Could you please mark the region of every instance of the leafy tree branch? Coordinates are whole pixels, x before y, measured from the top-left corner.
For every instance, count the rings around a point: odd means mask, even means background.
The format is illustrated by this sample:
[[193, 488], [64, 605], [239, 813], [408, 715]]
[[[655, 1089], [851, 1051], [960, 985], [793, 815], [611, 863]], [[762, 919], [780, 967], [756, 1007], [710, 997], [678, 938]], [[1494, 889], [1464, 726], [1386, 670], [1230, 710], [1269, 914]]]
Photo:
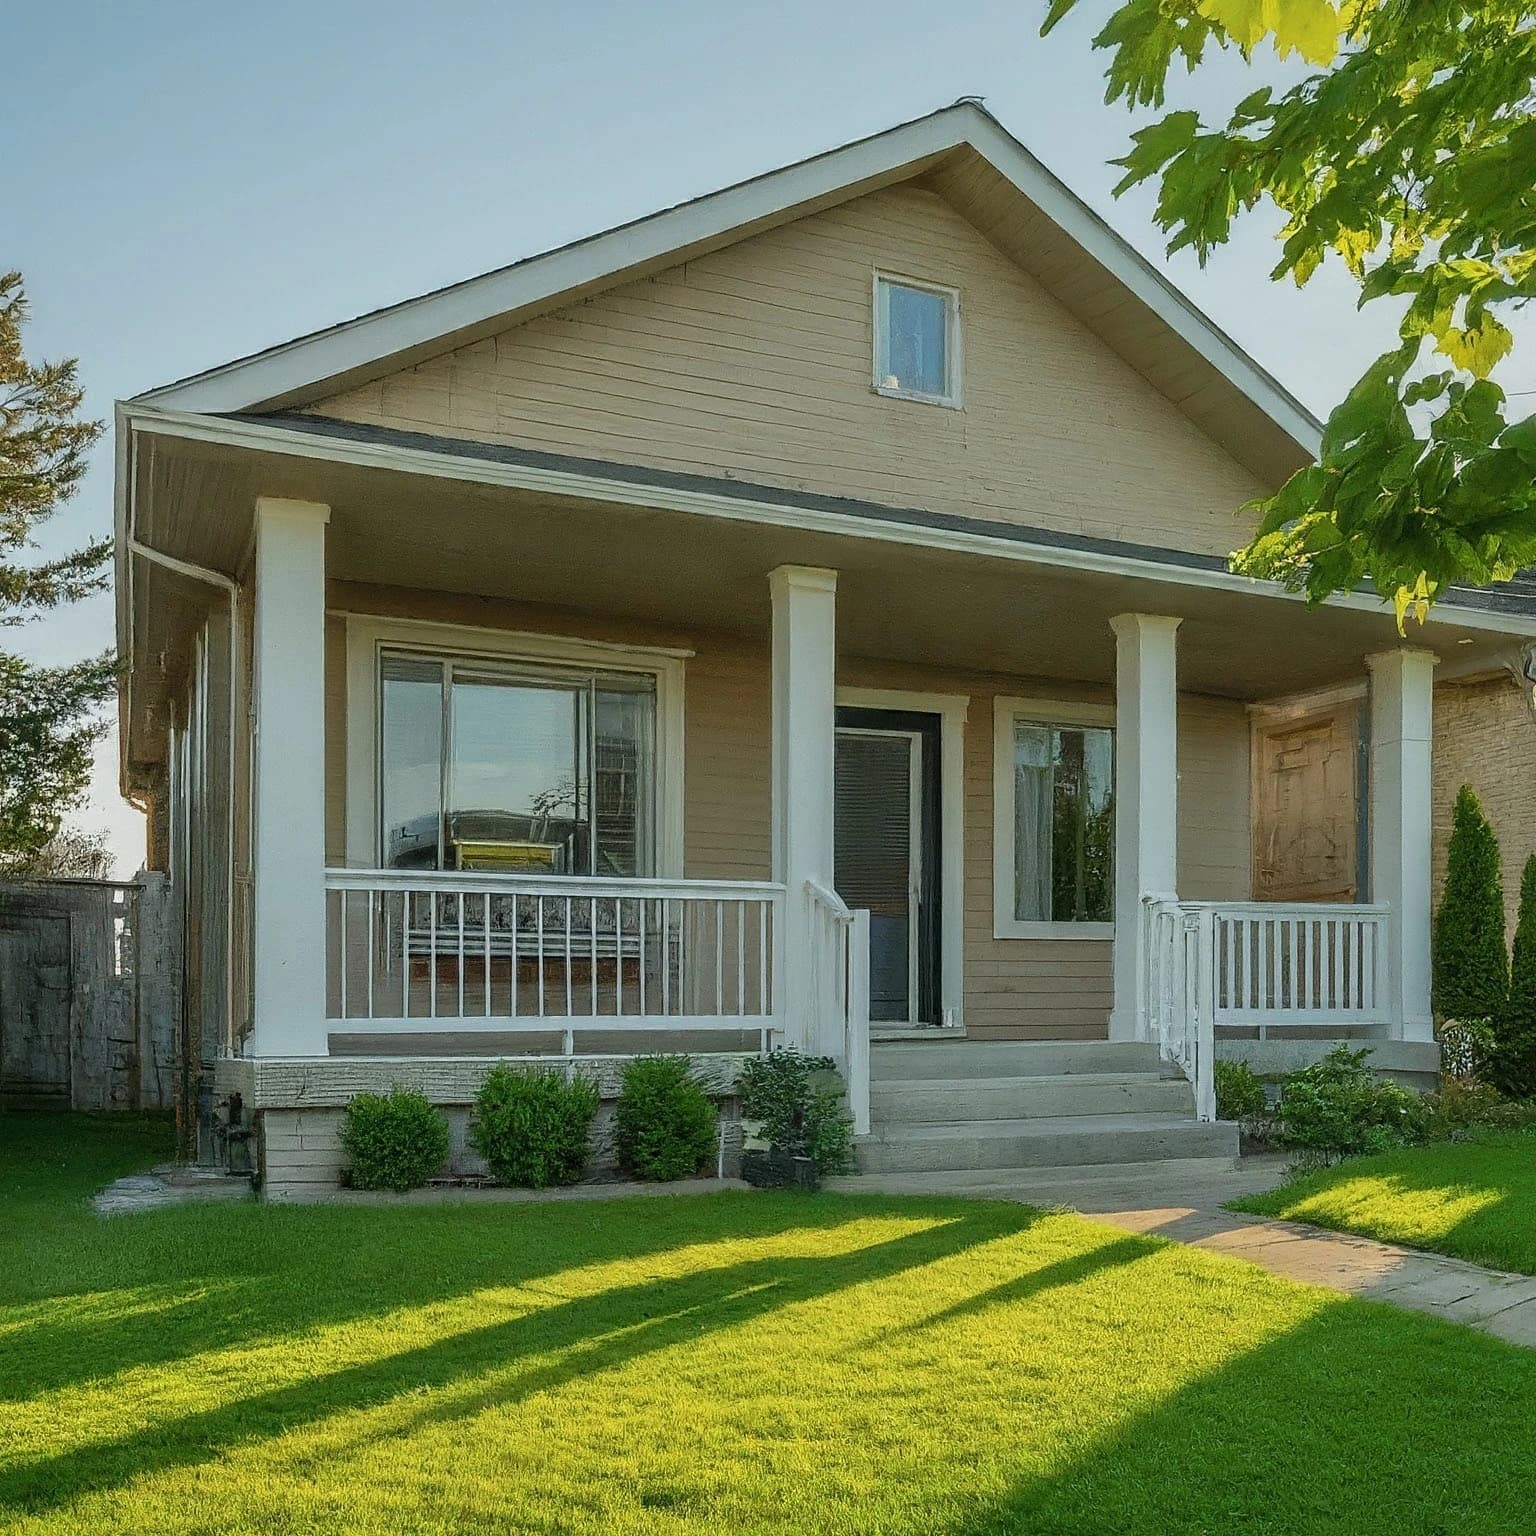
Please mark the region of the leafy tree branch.
[[[1375, 361], [1328, 419], [1318, 460], [1260, 503], [1258, 533], [1232, 560], [1237, 570], [1278, 580], [1316, 600], [1367, 582], [1394, 599], [1400, 629], [1408, 612], [1421, 619], [1449, 584], [1502, 582], [1536, 560], [1536, 418], [1515, 416], [1493, 373], [1516, 347], [1510, 320], [1536, 293], [1536, 7], [1502, 0], [1127, 0], [1115, 8], [1093, 43], [1109, 52], [1107, 101], [1162, 110], [1174, 66], [1195, 70], [1213, 50], [1236, 49], [1247, 59], [1262, 42], [1315, 68], [1287, 91], [1265, 85], [1232, 105], [1224, 123], [1209, 126], [1192, 110], [1169, 111], [1134, 134], [1117, 193], [1149, 181], [1157, 186], [1156, 216], [1171, 253], [1189, 247], [1202, 262], [1228, 240], [1235, 220], [1268, 200], [1287, 218], [1273, 277], [1304, 284], [1326, 260], [1341, 262], [1359, 285], [1361, 304], [1391, 296], [1403, 305], [1398, 347]], [[1051, 0], [1043, 28], [1047, 33], [1082, 0]]]

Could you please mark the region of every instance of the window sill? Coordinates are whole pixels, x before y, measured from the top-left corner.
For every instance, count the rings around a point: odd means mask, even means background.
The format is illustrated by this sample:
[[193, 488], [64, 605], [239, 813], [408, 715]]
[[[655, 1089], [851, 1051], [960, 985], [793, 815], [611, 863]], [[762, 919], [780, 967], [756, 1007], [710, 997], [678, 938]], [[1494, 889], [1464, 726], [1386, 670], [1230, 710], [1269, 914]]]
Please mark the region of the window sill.
[[958, 397], [933, 395], [874, 383], [871, 387], [873, 392], [882, 397], [954, 410], [963, 409], [963, 401]]
[[1114, 939], [1115, 926], [1113, 922], [1080, 922], [1024, 921], [997, 919], [994, 924], [993, 938], [1004, 940], [1016, 939], [1081, 940], [1105, 941]]

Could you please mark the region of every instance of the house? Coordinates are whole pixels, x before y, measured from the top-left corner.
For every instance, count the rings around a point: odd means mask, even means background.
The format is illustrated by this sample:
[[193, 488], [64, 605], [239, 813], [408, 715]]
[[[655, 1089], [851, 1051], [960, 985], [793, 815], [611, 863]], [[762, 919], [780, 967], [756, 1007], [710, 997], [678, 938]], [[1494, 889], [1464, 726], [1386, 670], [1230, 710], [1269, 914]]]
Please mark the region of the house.
[[1533, 739], [1512, 673], [1536, 632], [1536, 589], [1454, 592], [1405, 644], [1373, 595], [1342, 596], [1317, 609], [1226, 569], [1248, 526], [1239, 508], [1312, 458], [1319, 427], [1296, 401], [974, 103], [966, 102], [611, 231], [140, 395], [117, 413], [122, 784], [149, 807], [153, 865], [168, 869], [186, 904], [188, 1009], [203, 1060], [202, 1117], [216, 1133], [253, 1136], [270, 1194], [335, 1181], [339, 1109], [353, 1091], [404, 1080], [461, 1113], [491, 1060], [584, 1058], [606, 1081], [637, 1050], [688, 1049], [724, 1084], [741, 1054], [784, 1039], [843, 1063], [867, 1168], [935, 1170], [1233, 1155], [1235, 1129], [1214, 1122], [1210, 1064], [1217, 1051], [1313, 1053], [1335, 1037], [1371, 1038], [1389, 1070], [1434, 1077], [1428, 962], [1434, 821], [1464, 768], [1431, 745], [1445, 690], [1458, 725]]

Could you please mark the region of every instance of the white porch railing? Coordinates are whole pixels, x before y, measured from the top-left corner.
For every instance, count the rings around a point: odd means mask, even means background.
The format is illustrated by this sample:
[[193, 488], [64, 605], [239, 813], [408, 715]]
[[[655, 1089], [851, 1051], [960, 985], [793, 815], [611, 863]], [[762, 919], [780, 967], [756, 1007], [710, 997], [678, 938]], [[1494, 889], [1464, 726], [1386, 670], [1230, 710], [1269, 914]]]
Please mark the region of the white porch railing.
[[776, 883], [541, 877], [442, 871], [332, 870], [327, 872], [328, 1019], [372, 1033], [446, 1029], [561, 1033], [566, 1054], [574, 1054], [575, 1031], [718, 1030], [757, 1033], [763, 1049], [784, 1026], [778, 981], [785, 889]]
[[1147, 1030], [1165, 1058], [1178, 1064], [1194, 1087], [1198, 1118], [1215, 1117], [1213, 1067], [1216, 1026], [1256, 1026], [1261, 1039], [1269, 1026], [1335, 1027], [1390, 1023], [1383, 972], [1389, 953], [1389, 907], [1378, 905], [1185, 902], [1169, 896], [1144, 897]]
[[813, 1016], [811, 1038], [819, 1042], [840, 1042], [839, 1055], [856, 1136], [870, 1133], [869, 913], [865, 910], [850, 910], [837, 894], [812, 880], [806, 884], [810, 930], [808, 948]]

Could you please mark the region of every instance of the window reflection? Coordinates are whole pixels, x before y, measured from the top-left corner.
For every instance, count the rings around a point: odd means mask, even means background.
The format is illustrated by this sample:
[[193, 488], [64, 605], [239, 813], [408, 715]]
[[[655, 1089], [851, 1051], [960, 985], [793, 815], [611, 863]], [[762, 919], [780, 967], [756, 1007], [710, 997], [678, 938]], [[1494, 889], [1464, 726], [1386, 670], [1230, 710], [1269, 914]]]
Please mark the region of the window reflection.
[[434, 661], [385, 653], [382, 663], [382, 793], [384, 861], [388, 867], [472, 869], [551, 874], [647, 875], [654, 870], [654, 760], [655, 684], [649, 677]]

